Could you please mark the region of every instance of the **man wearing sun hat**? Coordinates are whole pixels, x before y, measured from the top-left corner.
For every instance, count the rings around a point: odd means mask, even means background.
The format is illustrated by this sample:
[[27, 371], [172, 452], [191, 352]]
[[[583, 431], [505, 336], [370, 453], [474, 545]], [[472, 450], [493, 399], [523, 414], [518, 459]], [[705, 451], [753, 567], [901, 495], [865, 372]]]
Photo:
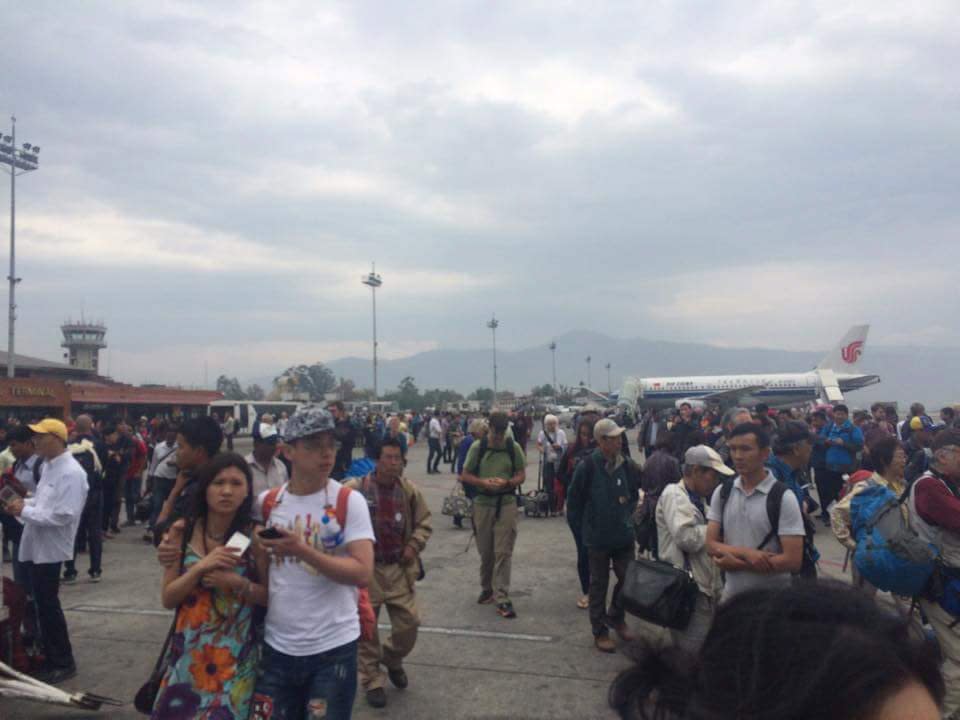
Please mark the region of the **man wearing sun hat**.
[[722, 479], [737, 474], [725, 464], [718, 452], [706, 445], [696, 445], [687, 449], [684, 455], [683, 474], [679, 482], [668, 484], [661, 493], [655, 512], [660, 559], [670, 563], [679, 568], [688, 568], [700, 589], [691, 621], [684, 630], [670, 630], [675, 644], [694, 654], [699, 651], [712, 622], [714, 611], [721, 594], [723, 585], [720, 570], [706, 551], [707, 522], [705, 505]]
[[33, 599], [36, 603], [46, 665], [37, 677], [51, 684], [58, 683], [76, 675], [76, 668], [66, 623], [59, 599], [61, 563], [73, 559], [74, 543], [88, 491], [87, 473], [67, 449], [68, 430], [61, 420], [48, 418], [28, 427], [35, 433], [35, 444], [38, 455], [44, 460], [35, 496], [27, 499], [17, 498], [4, 505], [4, 511], [20, 519], [24, 526], [19, 549], [19, 559], [28, 569]]

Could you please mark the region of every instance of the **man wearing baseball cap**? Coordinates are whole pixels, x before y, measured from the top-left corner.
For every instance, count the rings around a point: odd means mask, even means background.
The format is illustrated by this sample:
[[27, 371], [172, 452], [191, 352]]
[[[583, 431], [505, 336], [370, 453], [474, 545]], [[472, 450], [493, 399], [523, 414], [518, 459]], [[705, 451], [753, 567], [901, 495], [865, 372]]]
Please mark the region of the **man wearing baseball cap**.
[[[568, 521], [572, 527], [580, 528], [584, 544], [588, 550], [590, 571], [589, 612], [596, 648], [602, 652], [615, 653], [615, 644], [608, 634], [611, 627], [625, 643], [632, 639], [625, 622], [625, 613], [620, 594], [628, 563], [634, 558], [635, 542], [631, 520], [639, 495], [639, 467], [622, 453], [622, 436], [624, 429], [606, 417], [594, 424], [594, 435], [599, 448], [578, 464], [570, 485], [568, 501]], [[617, 580], [609, 610], [606, 605], [611, 565]]]
[[706, 546], [707, 526], [705, 503], [709, 499], [722, 478], [733, 476], [736, 472], [724, 464], [720, 455], [707, 445], [695, 445], [684, 453], [683, 475], [679, 482], [667, 485], [661, 494], [655, 510], [660, 559], [680, 568], [689, 568], [700, 590], [689, 625], [683, 630], [671, 630], [674, 644], [694, 654], [698, 651], [711, 625], [716, 605], [722, 592], [722, 577], [719, 569], [707, 552]]
[[60, 420], [49, 418], [28, 427], [36, 434], [35, 443], [37, 452], [43, 460], [41, 479], [34, 497], [26, 499], [16, 498], [4, 506], [4, 511], [20, 519], [24, 526], [19, 549], [19, 559], [27, 569], [36, 606], [46, 665], [37, 677], [51, 684], [56, 684], [76, 675], [76, 667], [65, 619], [59, 600], [59, 588], [62, 563], [73, 559], [74, 543], [88, 492], [87, 473], [67, 449], [68, 432], [65, 424]]

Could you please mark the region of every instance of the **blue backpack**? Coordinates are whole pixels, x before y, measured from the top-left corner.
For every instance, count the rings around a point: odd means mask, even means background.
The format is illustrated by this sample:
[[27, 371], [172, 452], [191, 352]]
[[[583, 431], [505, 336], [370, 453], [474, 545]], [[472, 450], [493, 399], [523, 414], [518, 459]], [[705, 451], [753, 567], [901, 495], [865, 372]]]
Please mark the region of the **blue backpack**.
[[873, 481], [868, 481], [868, 486], [853, 497], [850, 506], [851, 526], [857, 546], [853, 556], [854, 563], [861, 576], [879, 589], [901, 596], [912, 597], [922, 594], [935, 570], [939, 553], [936, 547], [923, 541], [908, 525], [899, 508], [909, 494], [909, 487], [899, 499], [892, 490]]

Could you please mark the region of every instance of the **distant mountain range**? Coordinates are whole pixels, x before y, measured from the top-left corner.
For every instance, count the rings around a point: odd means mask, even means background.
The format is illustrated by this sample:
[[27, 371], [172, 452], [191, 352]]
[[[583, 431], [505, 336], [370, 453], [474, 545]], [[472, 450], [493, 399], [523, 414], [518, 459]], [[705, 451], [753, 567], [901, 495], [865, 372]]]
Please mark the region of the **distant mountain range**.
[[[585, 357], [592, 356], [591, 386], [600, 392], [607, 389], [606, 363], [611, 363], [610, 382], [613, 389], [618, 389], [624, 376], [686, 375], [761, 372], [800, 372], [813, 368], [828, 350], [804, 352], [757, 348], [725, 348], [704, 344], [656, 341], [639, 338], [619, 339], [592, 332], [574, 331], [556, 338], [557, 384], [574, 385], [588, 381]], [[850, 404], [861, 408], [876, 400], [898, 401], [901, 406], [919, 400], [932, 410], [960, 400], [960, 348], [890, 347], [871, 346], [868, 341], [861, 371], [880, 375], [882, 383], [850, 394]], [[437, 349], [394, 360], [379, 361], [379, 385], [381, 393], [395, 388], [403, 377], [412, 376], [420, 389], [451, 388], [466, 395], [479, 387], [492, 387], [492, 352], [490, 348], [465, 350]], [[535, 347], [517, 351], [497, 350], [498, 388], [526, 393], [534, 386], [552, 382], [551, 355], [547, 341]], [[372, 386], [371, 360], [348, 357], [326, 363], [337, 376], [352, 379], [359, 388]]]

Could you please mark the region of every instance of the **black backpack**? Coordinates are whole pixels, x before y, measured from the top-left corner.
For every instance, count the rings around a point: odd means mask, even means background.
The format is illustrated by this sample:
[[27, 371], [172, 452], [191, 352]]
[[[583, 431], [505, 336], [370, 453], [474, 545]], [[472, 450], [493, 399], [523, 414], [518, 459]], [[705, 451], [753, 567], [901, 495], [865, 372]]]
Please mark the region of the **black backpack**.
[[[779, 534], [779, 516], [784, 495], [788, 488], [786, 484], [781, 481], [777, 480], [766, 497], [766, 512], [771, 529], [756, 549], [762, 549]], [[807, 516], [803, 512], [801, 507], [801, 515], [805, 532], [803, 541], [802, 560], [801, 570], [794, 576], [804, 579], [817, 579], [817, 569], [816, 565], [819, 555], [813, 544], [814, 526]], [[721, 485], [720, 502], [721, 534], [722, 532], [722, 520], [726, 504], [732, 490], [735, 478], [727, 478]]]

